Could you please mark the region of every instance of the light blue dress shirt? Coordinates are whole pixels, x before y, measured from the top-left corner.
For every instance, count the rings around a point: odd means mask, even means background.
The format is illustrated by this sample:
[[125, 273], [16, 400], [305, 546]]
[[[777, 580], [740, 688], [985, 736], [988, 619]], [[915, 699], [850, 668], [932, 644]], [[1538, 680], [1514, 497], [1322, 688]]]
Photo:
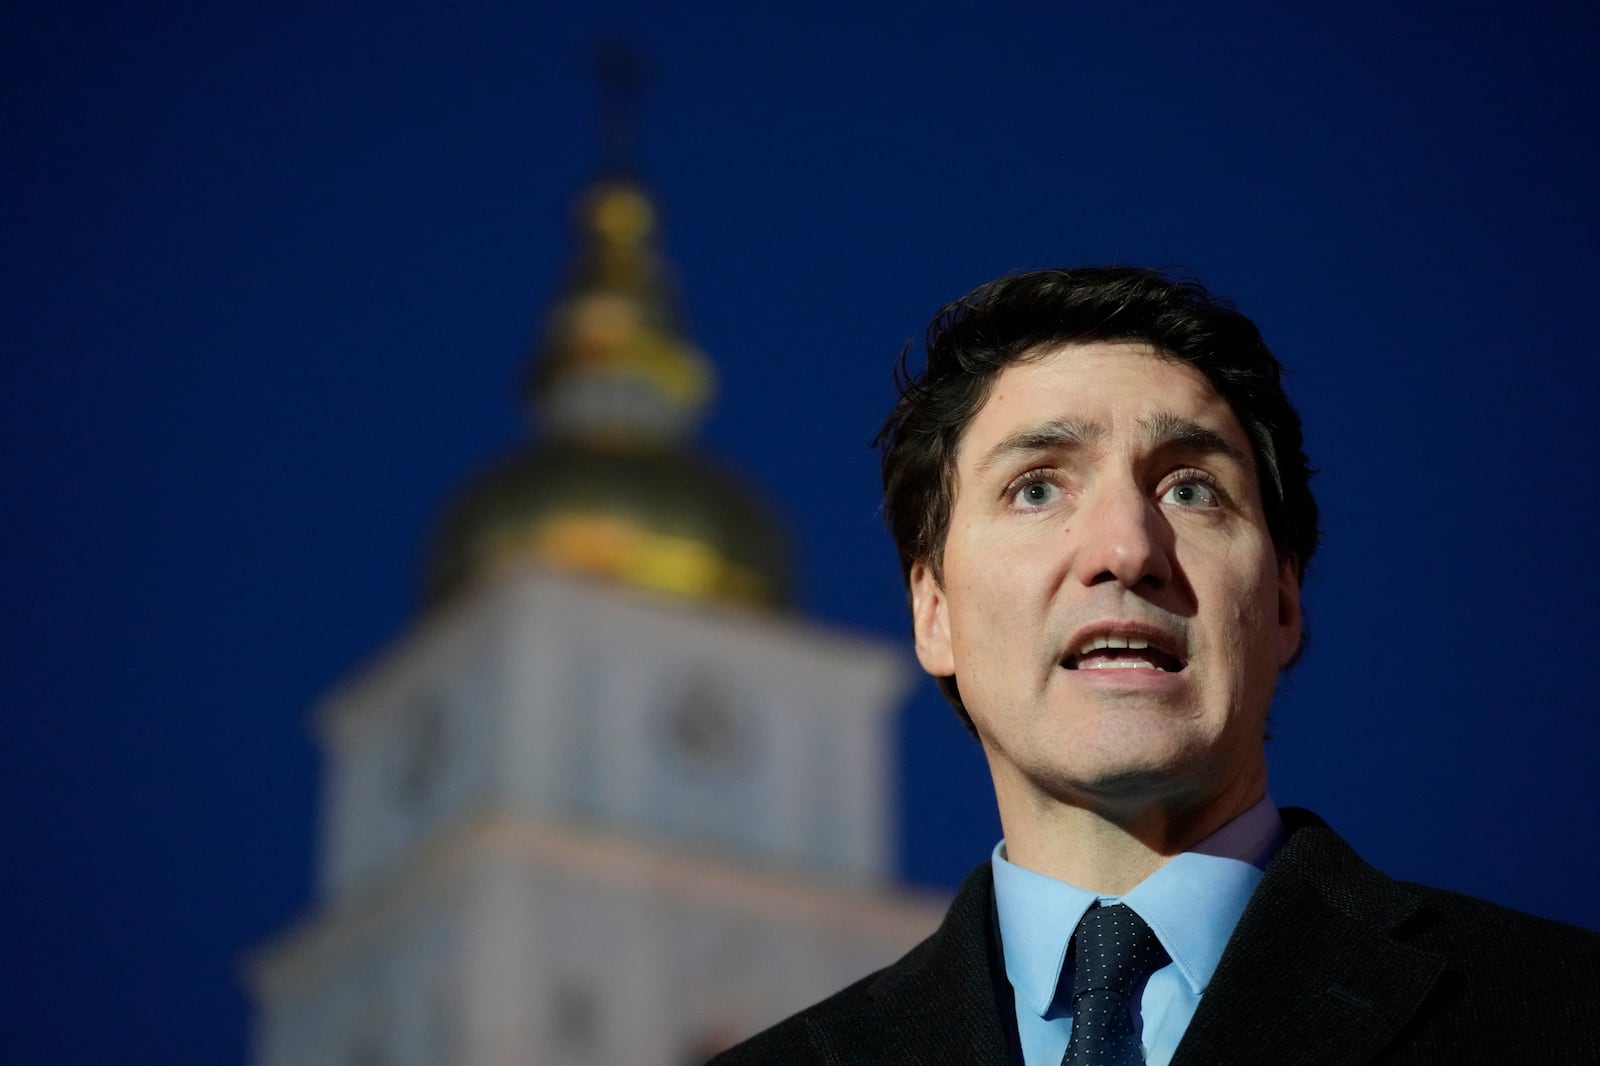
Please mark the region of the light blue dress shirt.
[[1014, 993], [1019, 1036], [1026, 1066], [1059, 1066], [1071, 1034], [1071, 973], [1063, 975], [1070, 939], [1081, 917], [1095, 902], [1127, 904], [1153, 929], [1172, 961], [1151, 975], [1141, 996], [1140, 1013], [1147, 1066], [1167, 1066], [1195, 1012], [1230, 937], [1269, 860], [1283, 840], [1283, 827], [1271, 797], [1266, 797], [1188, 851], [1173, 858], [1123, 896], [1103, 896], [1016, 866], [1007, 860], [1002, 839], [992, 856], [996, 902], [1006, 971]]

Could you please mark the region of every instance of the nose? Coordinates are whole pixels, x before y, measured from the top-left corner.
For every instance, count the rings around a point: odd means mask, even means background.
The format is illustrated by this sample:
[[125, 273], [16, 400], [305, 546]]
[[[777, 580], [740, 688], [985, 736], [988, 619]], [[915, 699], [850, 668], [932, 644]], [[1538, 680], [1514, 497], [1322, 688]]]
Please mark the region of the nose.
[[1157, 505], [1132, 481], [1121, 484], [1102, 484], [1076, 513], [1072, 531], [1075, 553], [1073, 560], [1074, 575], [1086, 585], [1115, 581], [1129, 588], [1162, 588], [1172, 580], [1171, 529]]

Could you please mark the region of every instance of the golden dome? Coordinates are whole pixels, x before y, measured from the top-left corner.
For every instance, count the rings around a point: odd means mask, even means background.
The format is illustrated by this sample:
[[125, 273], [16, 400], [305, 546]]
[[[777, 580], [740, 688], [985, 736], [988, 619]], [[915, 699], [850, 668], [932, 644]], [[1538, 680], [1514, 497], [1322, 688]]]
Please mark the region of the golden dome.
[[758, 500], [735, 479], [700, 457], [675, 449], [608, 450], [555, 444], [530, 449], [496, 466], [469, 489], [447, 516], [429, 578], [428, 598], [438, 601], [475, 579], [528, 560], [678, 596], [752, 606], [781, 606], [788, 598], [787, 552], [781, 529]]

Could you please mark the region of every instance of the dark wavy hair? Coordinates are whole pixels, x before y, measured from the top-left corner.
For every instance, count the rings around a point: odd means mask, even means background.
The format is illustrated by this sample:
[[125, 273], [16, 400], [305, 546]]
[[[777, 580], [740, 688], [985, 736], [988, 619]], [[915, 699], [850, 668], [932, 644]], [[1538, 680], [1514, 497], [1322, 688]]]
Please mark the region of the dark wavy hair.
[[[962, 438], [1004, 367], [1034, 358], [1062, 345], [1098, 341], [1140, 342], [1198, 369], [1227, 402], [1250, 440], [1269, 531], [1279, 556], [1294, 559], [1301, 582], [1320, 540], [1317, 504], [1309, 484], [1312, 473], [1304, 452], [1300, 419], [1283, 389], [1284, 370], [1251, 320], [1192, 280], [1178, 280], [1155, 270], [1131, 267], [1094, 267], [1021, 273], [990, 281], [941, 309], [930, 323], [925, 336], [925, 366], [919, 375], [909, 371], [910, 344], [903, 350], [895, 373], [900, 398], [874, 440], [882, 452], [883, 510], [908, 584], [913, 565], [924, 560], [942, 584], [942, 556], [954, 498], [956, 453]], [[972, 726], [953, 678], [939, 678], [939, 685], [970, 730]]]

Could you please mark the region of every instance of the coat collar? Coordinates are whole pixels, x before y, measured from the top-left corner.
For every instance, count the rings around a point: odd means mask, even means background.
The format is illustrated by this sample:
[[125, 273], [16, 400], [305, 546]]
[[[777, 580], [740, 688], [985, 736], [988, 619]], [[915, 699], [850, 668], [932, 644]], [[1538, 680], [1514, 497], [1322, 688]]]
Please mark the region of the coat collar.
[[1284, 809], [1287, 839], [1267, 870], [1224, 953], [1214, 977], [1173, 1060], [1173, 1066], [1198, 1066], [1218, 1062], [1251, 1061], [1317, 1066], [1366, 1063], [1411, 1019], [1446, 967], [1443, 957], [1408, 946], [1397, 937], [1419, 913], [1420, 897], [1363, 862], [1347, 844], [1309, 811]]
[[987, 862], [968, 875], [938, 931], [874, 980], [863, 1002], [849, 1014], [812, 1027], [811, 1038], [831, 1066], [888, 1066], [946, 1062], [1004, 1065], [1015, 1029], [995, 924], [991, 868]]

